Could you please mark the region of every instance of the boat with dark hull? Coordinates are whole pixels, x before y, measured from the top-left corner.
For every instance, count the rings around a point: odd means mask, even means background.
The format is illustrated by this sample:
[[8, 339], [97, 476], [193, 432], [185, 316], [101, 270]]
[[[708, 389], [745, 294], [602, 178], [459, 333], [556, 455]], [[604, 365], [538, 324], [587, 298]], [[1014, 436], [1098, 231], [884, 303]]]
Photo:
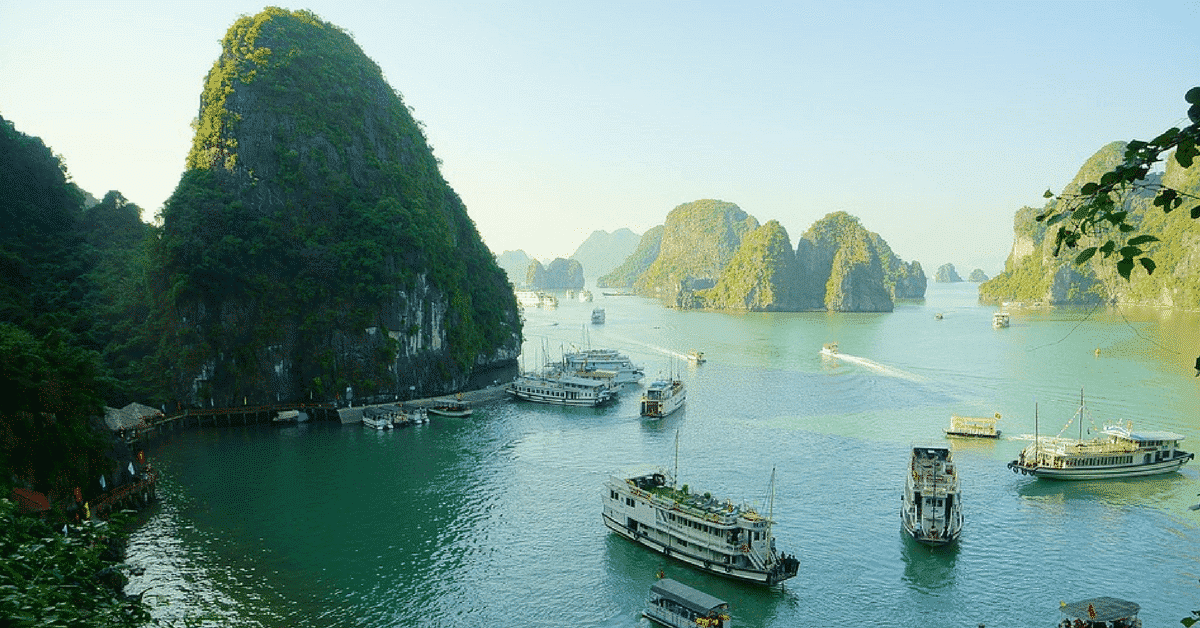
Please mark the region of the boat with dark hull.
[[612, 531], [640, 545], [706, 572], [755, 584], [773, 585], [796, 576], [800, 560], [777, 550], [772, 531], [773, 520], [747, 505], [738, 505], [704, 494], [688, 492], [686, 484], [681, 490], [664, 470], [626, 477], [613, 477], [606, 483], [602, 517], [605, 525]]
[[901, 518], [903, 529], [916, 540], [927, 545], [943, 545], [956, 541], [963, 527], [963, 515], [959, 481], [949, 448], [937, 446], [912, 447], [908, 473], [902, 498]]

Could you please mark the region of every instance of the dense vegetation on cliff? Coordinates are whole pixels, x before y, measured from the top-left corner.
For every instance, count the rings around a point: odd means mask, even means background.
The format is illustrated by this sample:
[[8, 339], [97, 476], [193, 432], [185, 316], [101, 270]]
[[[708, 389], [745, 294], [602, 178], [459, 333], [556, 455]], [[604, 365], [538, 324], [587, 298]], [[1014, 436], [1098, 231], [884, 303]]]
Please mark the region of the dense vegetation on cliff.
[[[1143, 181], [1145, 187], [1130, 189], [1121, 197], [1119, 207], [1123, 219], [1139, 234], [1154, 236], [1159, 241], [1142, 244], [1144, 254], [1155, 261], [1157, 269], [1153, 274], [1135, 273], [1126, 281], [1114, 265], [1097, 255], [1078, 264], [1073, 256], [1057, 256], [1056, 229], [1039, 220], [1039, 216], [1050, 213], [1089, 183], [1123, 162], [1127, 144], [1115, 141], [1102, 148], [1086, 162], [1058, 198], [1051, 199], [1043, 208], [1021, 208], [1014, 216], [1014, 243], [1003, 272], [980, 285], [980, 299], [986, 302], [1017, 301], [1041, 301], [1054, 304], [1128, 303], [1194, 309], [1200, 308], [1200, 229], [1185, 212], [1165, 213], [1153, 204], [1158, 185], [1168, 185], [1187, 194], [1200, 194], [1200, 167], [1183, 168], [1173, 160], [1168, 160], [1165, 173], [1150, 173]], [[1103, 238], [1083, 236], [1076, 245], [1081, 247], [1100, 246]]]
[[698, 294], [704, 307], [719, 309], [757, 311], [793, 311], [798, 308], [799, 297], [798, 284], [799, 274], [795, 254], [786, 230], [776, 220], [772, 220], [747, 235], [729, 263], [723, 269], [715, 286]]
[[665, 226], [660, 224], [644, 233], [633, 253], [628, 256], [622, 264], [609, 273], [598, 278], [597, 283], [598, 287], [631, 290], [640, 275], [646, 272], [658, 257], [660, 253]]
[[307, 12], [268, 8], [256, 16], [239, 18], [222, 41], [223, 52], [207, 76], [186, 172], [163, 210], [162, 260], [169, 283], [169, 330], [179, 351], [171, 356], [172, 389], [179, 397], [223, 405], [253, 399], [329, 398], [350, 387], [360, 395], [414, 388], [424, 392], [443, 392], [464, 384], [474, 368], [511, 360], [519, 349], [520, 325], [511, 285], [481, 240], [459, 197], [445, 182], [421, 128], [402, 101], [347, 33]]
[[707, 198], [679, 205], [667, 215], [658, 256], [634, 283], [635, 292], [657, 298], [669, 303], [674, 303], [690, 290], [708, 288], [714, 285], [722, 270], [732, 258], [746, 235], [759, 227], [758, 221], [732, 203]]

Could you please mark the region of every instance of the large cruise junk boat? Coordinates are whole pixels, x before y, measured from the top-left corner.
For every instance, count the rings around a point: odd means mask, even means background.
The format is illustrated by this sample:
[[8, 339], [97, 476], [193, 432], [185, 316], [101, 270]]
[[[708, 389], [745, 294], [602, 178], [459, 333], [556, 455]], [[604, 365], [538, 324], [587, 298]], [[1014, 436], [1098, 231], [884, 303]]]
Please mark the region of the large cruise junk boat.
[[518, 399], [534, 402], [558, 405], [587, 406], [593, 407], [603, 405], [615, 399], [617, 394], [617, 390], [601, 379], [587, 378], [558, 370], [548, 368], [539, 373], [528, 373], [518, 376], [508, 387], [507, 392]]
[[640, 413], [642, 417], [663, 418], [669, 415], [682, 406], [686, 398], [686, 386], [682, 380], [673, 377], [666, 379], [658, 380], [648, 385], [641, 398], [640, 405]]
[[595, 370], [612, 371], [616, 373], [614, 384], [635, 384], [641, 381], [644, 376], [643, 368], [633, 364], [629, 357], [615, 350], [605, 349], [586, 349], [563, 354], [563, 365], [568, 370]]
[[[1132, 431], [1132, 423], [1107, 425], [1099, 432], [1102, 436], [1086, 440], [1082, 438], [1082, 422], [1085, 411], [1081, 398], [1081, 405], [1072, 421], [1080, 420], [1079, 438], [1049, 437], [1037, 436], [1035, 411], [1035, 440], [1024, 449], [1017, 458], [1006, 465], [1013, 471], [1041, 478], [1065, 480], [1091, 480], [1152, 475], [1176, 471], [1193, 458], [1195, 454], [1179, 449], [1179, 443], [1184, 439], [1183, 435], [1162, 431]], [[1070, 427], [1070, 421], [1063, 431]]]
[[908, 473], [902, 498], [901, 519], [904, 530], [916, 540], [927, 545], [943, 545], [955, 541], [961, 533], [963, 518], [959, 480], [949, 448], [938, 446], [917, 446], [912, 448]]
[[637, 543], [706, 572], [755, 584], [772, 585], [796, 576], [799, 564], [798, 558], [777, 551], [772, 533], [773, 521], [746, 504], [738, 505], [709, 496], [678, 489], [664, 470], [624, 478], [615, 476], [606, 482], [603, 503], [603, 522], [610, 530]]

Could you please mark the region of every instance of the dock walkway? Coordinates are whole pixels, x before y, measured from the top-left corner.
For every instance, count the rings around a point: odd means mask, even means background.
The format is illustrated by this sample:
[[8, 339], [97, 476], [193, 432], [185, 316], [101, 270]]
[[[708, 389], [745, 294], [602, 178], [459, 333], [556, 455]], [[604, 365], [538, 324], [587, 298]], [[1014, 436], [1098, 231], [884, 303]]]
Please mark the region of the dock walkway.
[[363, 410], [367, 407], [377, 407], [383, 405], [395, 405], [427, 408], [453, 401], [460, 401], [469, 405], [474, 406], [503, 399], [505, 395], [506, 385], [494, 385], [479, 390], [465, 391], [460, 393], [398, 402], [341, 408], [337, 410], [340, 422], [344, 424], [361, 422], [363, 415]]

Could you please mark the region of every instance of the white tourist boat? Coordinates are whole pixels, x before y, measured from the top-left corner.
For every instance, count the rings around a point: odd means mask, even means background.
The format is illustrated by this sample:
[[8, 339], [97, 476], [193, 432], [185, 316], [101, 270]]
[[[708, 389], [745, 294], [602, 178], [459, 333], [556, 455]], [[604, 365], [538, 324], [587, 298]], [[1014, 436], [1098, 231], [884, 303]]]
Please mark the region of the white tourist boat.
[[534, 307], [550, 309], [557, 308], [558, 304], [557, 296], [541, 291], [530, 291], [525, 290], [514, 292], [519, 305], [525, 307]]
[[993, 327], [998, 328], [1007, 328], [1010, 324], [1010, 315], [1006, 312], [995, 312], [993, 315]]
[[507, 387], [507, 392], [517, 399], [546, 404], [593, 407], [603, 405], [616, 398], [617, 390], [603, 380], [583, 377], [568, 372], [547, 367], [539, 373], [527, 373], [519, 376]]
[[380, 430], [391, 429], [393, 426], [393, 415], [390, 411], [380, 407], [369, 406], [362, 409], [363, 413], [361, 421], [364, 426], [373, 429]]
[[758, 584], [773, 585], [795, 576], [799, 565], [798, 558], [777, 551], [772, 531], [773, 522], [769, 514], [765, 517], [748, 505], [738, 505], [714, 497], [707, 493], [689, 492], [686, 485], [679, 489], [666, 471], [655, 471], [626, 477], [612, 477], [604, 486], [603, 522], [612, 531], [643, 546], [709, 573]]
[[640, 405], [640, 414], [645, 417], [660, 418], [666, 417], [682, 406], [686, 399], [686, 386], [682, 380], [673, 377], [671, 378], [658, 380], [648, 385], [641, 398]]
[[838, 353], [838, 342], [831, 342], [829, 343], [825, 343], [820, 351], [820, 354], [825, 357], [836, 357]]
[[617, 373], [613, 383], [618, 385], [627, 384], [635, 384], [643, 379], [644, 373], [643, 367], [633, 364], [629, 357], [615, 350], [605, 349], [586, 349], [563, 354], [563, 363], [566, 370], [596, 370], [611, 371]]
[[[1089, 439], [1083, 439], [1082, 425], [1086, 412], [1081, 393], [1080, 408], [1056, 438], [1037, 435], [1037, 415], [1035, 407], [1035, 434], [1033, 442], [1024, 448], [1017, 459], [1007, 464], [1012, 471], [1048, 479], [1071, 480], [1085, 480], [1145, 476], [1176, 471], [1193, 458], [1195, 454], [1179, 449], [1179, 443], [1184, 439], [1183, 435], [1162, 431], [1133, 431], [1131, 422], [1111, 424], [1098, 431], [1102, 436]], [[1075, 420], [1079, 422], [1079, 437], [1071, 438], [1062, 436]]]
[[1000, 413], [995, 413], [994, 417], [966, 417], [952, 414], [950, 426], [944, 430], [947, 437], [998, 438], [1002, 432], [996, 428], [996, 424], [1001, 417]]
[[702, 364], [707, 361], [706, 360], [703, 352], [698, 350], [692, 350], [687, 354], [687, 358], [689, 362], [697, 365]]
[[917, 541], [930, 545], [942, 545], [955, 541], [961, 533], [963, 518], [959, 480], [949, 447], [935, 446], [914, 446], [912, 450], [902, 499], [901, 518], [903, 529]]
[[670, 628], [731, 628], [732, 624], [728, 603], [715, 597], [674, 580], [664, 577], [656, 581], [651, 588], [646, 608], [643, 612], [644, 616], [657, 623]]
[[601, 324], [605, 323], [605, 310], [602, 308], [594, 308], [591, 315], [591, 322], [594, 324]]
[[593, 302], [593, 295], [589, 290], [584, 289], [579, 291], [578, 296], [579, 301], [584, 302]]

